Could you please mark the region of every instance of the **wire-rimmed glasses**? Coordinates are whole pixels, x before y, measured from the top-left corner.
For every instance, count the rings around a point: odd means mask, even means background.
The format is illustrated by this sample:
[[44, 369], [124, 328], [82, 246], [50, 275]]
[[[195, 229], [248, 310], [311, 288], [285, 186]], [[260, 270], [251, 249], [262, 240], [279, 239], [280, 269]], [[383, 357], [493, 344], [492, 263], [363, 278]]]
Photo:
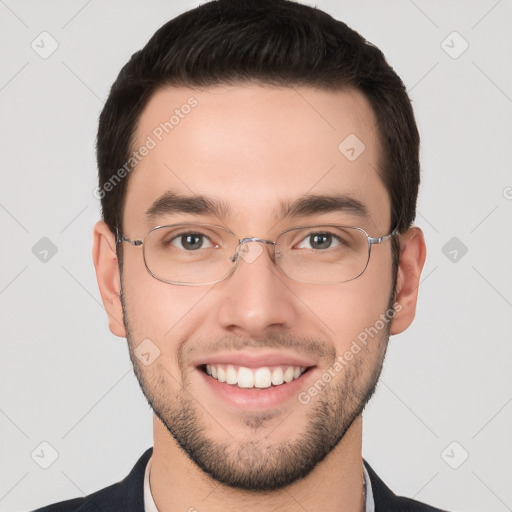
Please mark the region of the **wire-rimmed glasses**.
[[[358, 227], [329, 224], [293, 227], [284, 231], [273, 241], [255, 237], [240, 238], [227, 228], [222, 226], [198, 223], [182, 223], [157, 226], [151, 229], [142, 240], [133, 240], [119, 234], [116, 241], [129, 243], [134, 246], [143, 246], [143, 255], [146, 268], [153, 277], [168, 284], [193, 286], [215, 284], [229, 277], [235, 270], [242, 258], [249, 264], [262, 252], [262, 244], [273, 247], [272, 259], [285, 275], [295, 281], [318, 284], [334, 284], [350, 281], [360, 276], [368, 266], [372, 245], [381, 243], [396, 234], [396, 230], [382, 237], [370, 237], [366, 231]], [[260, 244], [259, 251], [248, 252], [248, 243]]]

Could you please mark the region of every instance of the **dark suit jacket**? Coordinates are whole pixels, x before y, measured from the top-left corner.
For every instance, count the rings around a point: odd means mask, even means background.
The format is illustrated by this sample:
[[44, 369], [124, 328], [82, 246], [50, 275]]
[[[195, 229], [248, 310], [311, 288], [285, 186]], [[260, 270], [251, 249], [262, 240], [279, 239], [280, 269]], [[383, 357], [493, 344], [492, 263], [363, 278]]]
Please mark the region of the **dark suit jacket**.
[[[144, 505], [143, 488], [145, 469], [153, 449], [149, 448], [136, 463], [129, 475], [119, 482], [98, 491], [85, 497], [64, 501], [38, 509], [35, 512], [144, 512]], [[397, 497], [379, 478], [366, 461], [364, 463], [370, 476], [375, 503], [375, 512], [442, 512], [440, 510], [407, 498]]]

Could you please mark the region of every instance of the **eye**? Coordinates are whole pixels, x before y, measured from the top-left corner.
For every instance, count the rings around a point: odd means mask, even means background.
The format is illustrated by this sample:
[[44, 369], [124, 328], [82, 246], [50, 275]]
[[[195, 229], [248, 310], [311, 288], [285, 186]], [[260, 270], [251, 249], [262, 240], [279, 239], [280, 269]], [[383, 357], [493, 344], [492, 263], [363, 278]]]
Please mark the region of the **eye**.
[[169, 245], [171, 245], [179, 249], [187, 251], [195, 251], [200, 249], [209, 248], [213, 247], [213, 245], [207, 236], [203, 234], [199, 233], [192, 233], [186, 233], [176, 236], [169, 241]]
[[316, 250], [329, 249], [329, 248], [341, 245], [341, 241], [339, 237], [331, 233], [327, 232], [320, 232], [316, 233], [311, 233], [299, 243], [296, 247], [300, 249], [312, 249]]

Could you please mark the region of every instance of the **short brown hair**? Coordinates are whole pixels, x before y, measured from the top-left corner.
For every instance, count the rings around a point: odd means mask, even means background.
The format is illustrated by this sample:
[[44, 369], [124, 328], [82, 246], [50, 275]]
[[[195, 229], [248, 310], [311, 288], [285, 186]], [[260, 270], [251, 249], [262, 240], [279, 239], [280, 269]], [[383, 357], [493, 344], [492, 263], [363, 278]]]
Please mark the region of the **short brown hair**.
[[[188, 11], [164, 24], [151, 38], [142, 50], [136, 52], [122, 69], [113, 85], [99, 120], [97, 140], [97, 155], [103, 219], [114, 234], [123, 229], [122, 220], [128, 176], [106, 190], [105, 186], [128, 160], [138, 120], [149, 100], [156, 90], [167, 85], [198, 86], [255, 82], [280, 86], [310, 86], [327, 90], [339, 90], [352, 87], [364, 94], [373, 108], [382, 150], [382, 160], [379, 164], [379, 174], [389, 194], [391, 203], [391, 228], [403, 233], [410, 227], [415, 217], [420, 174], [419, 157], [419, 136], [411, 104], [403, 82], [386, 61], [381, 51], [345, 24], [318, 9], [286, 0], [214, 0]], [[398, 246], [395, 238], [393, 244], [394, 263], [398, 262]]]

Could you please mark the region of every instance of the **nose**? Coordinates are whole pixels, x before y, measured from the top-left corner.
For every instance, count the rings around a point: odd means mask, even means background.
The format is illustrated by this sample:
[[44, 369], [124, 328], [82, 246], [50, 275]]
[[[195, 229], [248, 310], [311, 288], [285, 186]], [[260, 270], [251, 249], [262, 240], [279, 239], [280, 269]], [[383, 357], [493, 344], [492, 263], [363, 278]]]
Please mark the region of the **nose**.
[[297, 299], [290, 288], [286, 278], [274, 263], [273, 258], [274, 250], [271, 243], [254, 239], [247, 239], [240, 247], [239, 259], [237, 267], [231, 276], [216, 286], [220, 294], [219, 301], [218, 320], [224, 329], [236, 334], [248, 337], [260, 338], [269, 334], [289, 329], [298, 318]]

